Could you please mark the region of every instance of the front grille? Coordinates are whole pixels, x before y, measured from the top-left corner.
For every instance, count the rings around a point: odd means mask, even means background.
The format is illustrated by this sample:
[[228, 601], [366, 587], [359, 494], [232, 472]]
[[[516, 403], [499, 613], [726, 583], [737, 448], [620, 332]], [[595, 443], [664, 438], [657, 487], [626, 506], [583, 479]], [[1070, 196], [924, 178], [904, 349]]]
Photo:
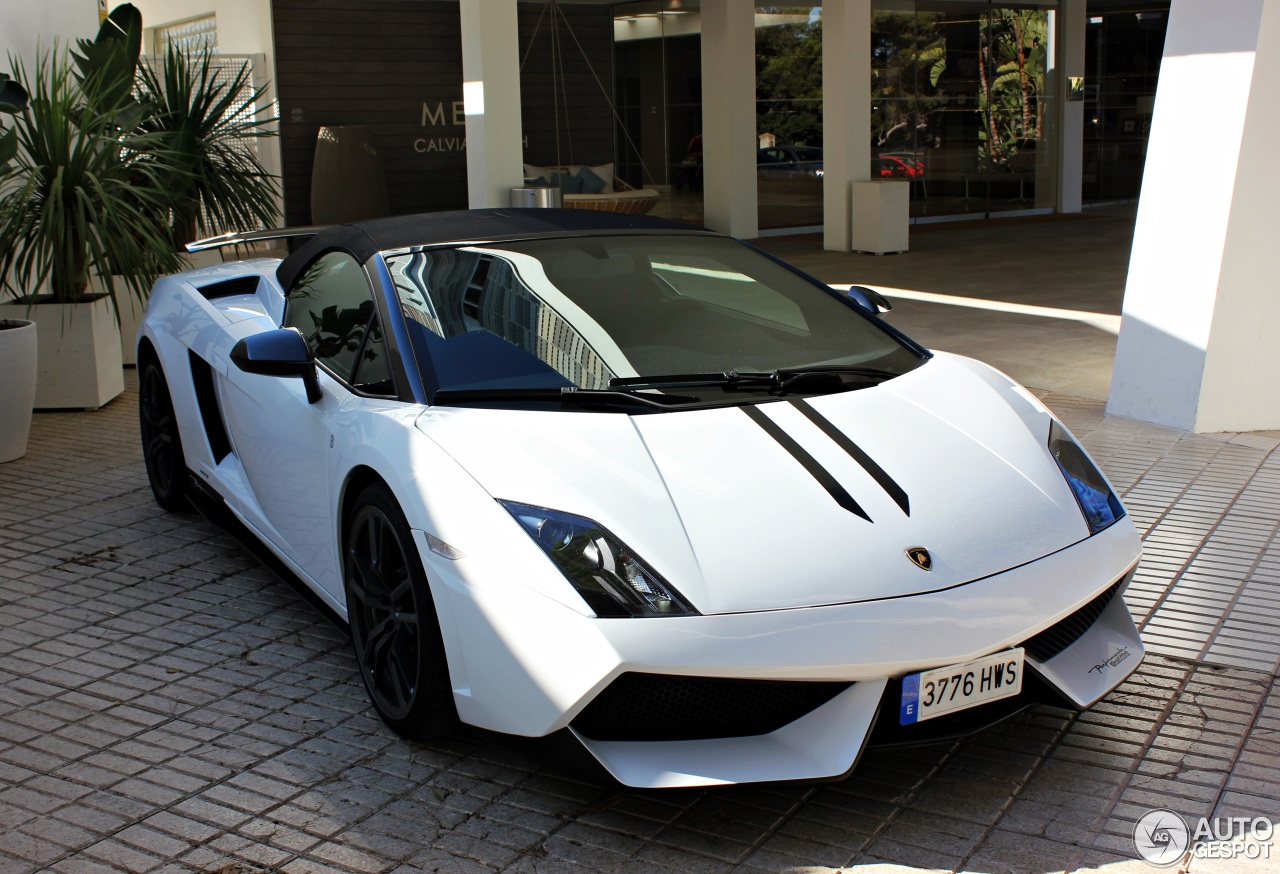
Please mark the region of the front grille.
[[809, 713], [852, 685], [846, 682], [800, 682], [747, 680], [674, 676], [632, 672], [621, 675], [602, 692], [571, 722], [574, 729], [587, 738], [604, 741], [670, 741], [752, 736], [770, 733]]
[[1047, 662], [1078, 640], [1095, 623], [1118, 592], [1124, 580], [1122, 578], [1094, 599], [1064, 619], [1021, 644], [1028, 655], [1040, 662]]

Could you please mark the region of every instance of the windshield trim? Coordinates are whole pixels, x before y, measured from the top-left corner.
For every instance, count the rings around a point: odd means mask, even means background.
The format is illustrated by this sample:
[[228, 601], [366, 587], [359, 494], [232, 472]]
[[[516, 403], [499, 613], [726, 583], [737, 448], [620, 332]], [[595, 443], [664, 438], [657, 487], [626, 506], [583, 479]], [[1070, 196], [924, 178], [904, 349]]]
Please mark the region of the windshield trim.
[[642, 236], [689, 237], [715, 237], [742, 242], [734, 238], [714, 231], [692, 228], [685, 230], [636, 228], [630, 229], [613, 228], [588, 231], [534, 233], [518, 235], [503, 235], [491, 237], [426, 243], [380, 250], [379, 254], [385, 258], [440, 249], [456, 249], [470, 247], [494, 246], [511, 243], [602, 237], [638, 237]]

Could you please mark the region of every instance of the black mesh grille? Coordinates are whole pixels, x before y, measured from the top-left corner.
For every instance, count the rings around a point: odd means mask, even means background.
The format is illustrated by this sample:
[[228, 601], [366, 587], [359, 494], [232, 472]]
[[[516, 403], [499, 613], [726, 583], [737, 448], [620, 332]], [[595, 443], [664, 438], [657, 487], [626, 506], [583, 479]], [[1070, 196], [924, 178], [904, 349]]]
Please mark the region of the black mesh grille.
[[1033, 637], [1022, 644], [1028, 655], [1040, 662], [1046, 662], [1060, 653], [1081, 637], [1097, 620], [1120, 589], [1123, 579], [1114, 584], [1094, 599], [1069, 616]]
[[626, 672], [603, 690], [571, 724], [588, 739], [615, 741], [669, 741], [751, 736], [769, 733], [805, 715], [852, 685], [845, 682], [790, 682], [688, 677]]

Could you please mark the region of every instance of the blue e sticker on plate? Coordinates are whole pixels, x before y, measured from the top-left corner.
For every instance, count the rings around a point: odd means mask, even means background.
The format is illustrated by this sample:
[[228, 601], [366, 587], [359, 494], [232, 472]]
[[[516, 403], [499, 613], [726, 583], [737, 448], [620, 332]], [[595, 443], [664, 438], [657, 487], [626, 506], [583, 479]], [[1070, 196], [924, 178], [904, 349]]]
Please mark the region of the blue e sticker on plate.
[[917, 723], [919, 712], [918, 704], [919, 700], [920, 674], [916, 673], [903, 678], [900, 714], [900, 725], [907, 725]]

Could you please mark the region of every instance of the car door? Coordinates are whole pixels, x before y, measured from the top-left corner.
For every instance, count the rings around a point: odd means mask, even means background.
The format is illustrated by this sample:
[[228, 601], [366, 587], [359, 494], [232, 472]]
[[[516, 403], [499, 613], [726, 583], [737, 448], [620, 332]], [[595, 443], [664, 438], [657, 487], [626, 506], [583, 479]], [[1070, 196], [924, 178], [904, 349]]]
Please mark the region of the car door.
[[316, 359], [321, 399], [310, 404], [301, 379], [249, 374], [234, 369], [228, 405], [237, 451], [257, 505], [246, 509], [249, 519], [320, 588], [339, 599], [342, 593], [341, 568], [331, 496], [328, 456], [334, 439], [334, 419], [344, 410], [349, 414], [352, 399], [364, 395], [394, 395], [394, 389], [368, 278], [360, 265], [350, 254], [335, 251], [319, 256], [287, 292], [283, 326], [299, 329]]

